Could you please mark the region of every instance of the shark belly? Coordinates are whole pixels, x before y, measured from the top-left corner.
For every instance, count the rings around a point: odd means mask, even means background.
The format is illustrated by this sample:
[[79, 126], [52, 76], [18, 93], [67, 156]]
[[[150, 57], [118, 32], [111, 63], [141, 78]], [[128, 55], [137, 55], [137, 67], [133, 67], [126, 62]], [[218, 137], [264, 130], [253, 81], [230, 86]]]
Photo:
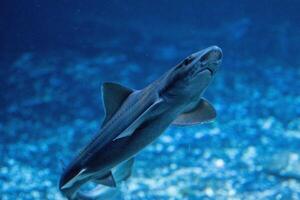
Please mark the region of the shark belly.
[[114, 167], [124, 161], [128, 160], [134, 156], [144, 148], [151, 143], [162, 134], [167, 127], [171, 124], [174, 119], [174, 112], [170, 111], [146, 120], [137, 128], [131, 136], [112, 141], [96, 152], [93, 155], [86, 164], [90, 169], [93, 173], [105, 175], [107, 173]]

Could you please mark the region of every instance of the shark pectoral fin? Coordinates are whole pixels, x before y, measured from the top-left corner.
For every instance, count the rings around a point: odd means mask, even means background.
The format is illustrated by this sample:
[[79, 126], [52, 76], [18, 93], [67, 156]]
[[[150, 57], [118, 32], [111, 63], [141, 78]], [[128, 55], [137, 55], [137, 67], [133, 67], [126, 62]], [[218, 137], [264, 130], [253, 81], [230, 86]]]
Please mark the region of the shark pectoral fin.
[[114, 141], [119, 139], [131, 136], [134, 132], [145, 119], [150, 116], [154, 114], [157, 109], [158, 111], [158, 109], [163, 102], [163, 100], [161, 99], [159, 99], [156, 101], [143, 112], [130, 126], [119, 135], [115, 138], [113, 139]]
[[124, 131], [119, 135], [115, 138], [114, 137], [113, 141], [123, 138], [131, 136], [133, 134], [134, 130], [133, 131], [131, 127], [130, 127]]
[[106, 124], [116, 112], [120, 107], [124, 101], [134, 90], [131, 89], [123, 86], [119, 84], [110, 82], [104, 82], [102, 86], [102, 98], [104, 106], [105, 112], [105, 118], [103, 121], [102, 126]]
[[193, 125], [205, 122], [211, 121], [216, 118], [216, 111], [212, 105], [206, 100], [202, 98], [199, 102], [195, 108], [188, 112], [180, 114], [173, 122], [172, 125], [179, 125], [184, 126]]
[[93, 182], [107, 186], [112, 187], [116, 187], [116, 182], [112, 174], [112, 172], [109, 173], [109, 174], [104, 177], [97, 179], [93, 180]]
[[120, 164], [114, 168], [112, 169], [112, 173], [115, 180], [117, 184], [125, 180], [130, 177], [132, 170], [132, 169], [134, 162], [134, 158], [132, 158]]

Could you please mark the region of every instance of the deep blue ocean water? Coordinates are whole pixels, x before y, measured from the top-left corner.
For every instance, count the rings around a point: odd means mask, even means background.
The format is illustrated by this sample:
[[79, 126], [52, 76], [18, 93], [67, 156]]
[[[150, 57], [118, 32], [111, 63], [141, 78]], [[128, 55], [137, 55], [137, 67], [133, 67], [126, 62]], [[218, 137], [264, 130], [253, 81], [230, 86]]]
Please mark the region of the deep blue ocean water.
[[296, 0], [252, 1], [248, 0], [236, 1], [172, 1], [168, 0], [154, 1], [94, 1], [39, 1], [11, 1], [5, 0], [0, 2], [0, 109], [0, 200], [64, 199], [58, 188], [58, 182], [63, 170], [61, 160], [67, 164], [99, 130], [104, 114], [101, 99], [101, 84], [106, 81], [114, 81], [132, 88], [141, 89], [156, 79], [191, 53], [213, 45], [221, 46], [224, 55], [223, 62], [214, 80], [204, 95], [216, 108], [218, 115], [214, 122], [192, 127], [171, 127], [157, 140], [138, 154], [131, 177], [122, 185], [120, 199], [131, 200], [174, 199], [233, 199], [300, 199], [300, 7], [300, 2]]

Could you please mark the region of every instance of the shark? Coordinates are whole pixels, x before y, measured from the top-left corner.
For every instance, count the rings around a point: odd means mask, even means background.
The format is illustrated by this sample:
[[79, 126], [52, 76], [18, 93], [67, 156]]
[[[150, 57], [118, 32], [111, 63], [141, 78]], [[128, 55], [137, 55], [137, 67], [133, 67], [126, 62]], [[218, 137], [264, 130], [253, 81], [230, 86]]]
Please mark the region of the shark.
[[222, 61], [223, 55], [221, 48], [217, 46], [211, 46], [190, 55], [176, 65], [165, 73], [159, 78], [144, 88], [139, 90], [135, 90], [113, 82], [106, 82], [102, 84], [102, 97], [105, 114], [100, 130], [72, 161], [67, 167], [62, 174], [59, 183], [59, 188], [63, 195], [69, 199], [93, 199], [102, 195], [98, 190], [83, 192], [81, 189], [83, 185], [89, 182], [93, 182], [100, 186], [107, 186], [114, 189], [131, 176], [135, 158], [138, 153], [158, 138], [170, 125], [189, 126], [211, 121], [216, 118], [216, 111], [210, 102], [203, 97], [203, 94], [212, 81]]

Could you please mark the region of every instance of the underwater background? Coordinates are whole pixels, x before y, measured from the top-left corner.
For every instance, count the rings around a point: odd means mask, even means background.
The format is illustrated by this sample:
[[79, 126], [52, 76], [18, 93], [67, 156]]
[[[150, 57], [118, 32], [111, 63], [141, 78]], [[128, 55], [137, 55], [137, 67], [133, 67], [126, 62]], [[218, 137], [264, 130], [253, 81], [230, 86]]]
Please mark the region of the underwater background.
[[121, 188], [123, 194], [118, 199], [133, 200], [172, 199], [225, 199], [300, 199], [300, 13], [300, 2], [296, 0], [228, 1], [206, 1], [202, 0], [176, 1], [166, 0], [154, 1], [134, 0], [44, 1], [5, 0], [0, 3], [0, 154], [0, 200], [64, 199], [58, 189], [58, 181], [63, 170], [62, 161], [67, 164], [99, 130], [104, 113], [102, 106], [100, 86], [104, 81], [113, 81], [139, 90], [156, 79], [191, 53], [213, 45], [221, 46], [224, 55], [223, 62], [214, 80], [204, 95], [216, 108], [219, 117], [212, 123], [189, 127], [171, 127], [158, 139], [137, 156], [132, 175]]

